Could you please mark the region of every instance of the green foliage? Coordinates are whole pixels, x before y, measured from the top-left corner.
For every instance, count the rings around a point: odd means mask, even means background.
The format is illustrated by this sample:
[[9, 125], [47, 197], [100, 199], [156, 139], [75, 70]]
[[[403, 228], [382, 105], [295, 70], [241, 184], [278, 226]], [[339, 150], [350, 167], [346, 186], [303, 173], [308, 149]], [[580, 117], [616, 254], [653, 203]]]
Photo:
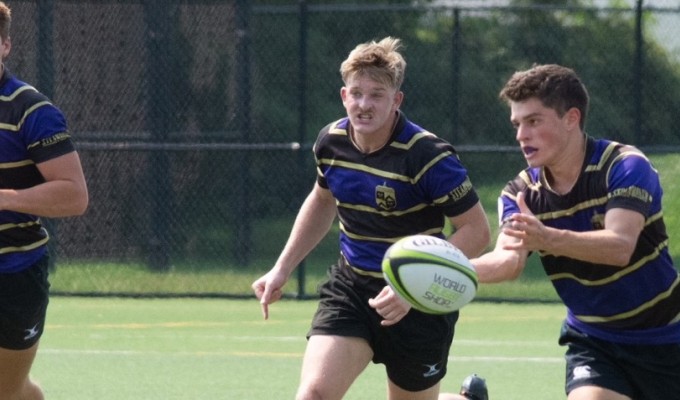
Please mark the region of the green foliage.
[[[458, 144], [513, 144], [506, 113], [497, 96], [504, 82], [515, 70], [527, 68], [534, 63], [561, 63], [577, 70], [589, 88], [592, 96], [592, 115], [588, 127], [594, 134], [632, 143], [653, 142], [668, 144], [679, 144], [677, 122], [667, 110], [677, 109], [680, 104], [680, 69], [650, 34], [654, 21], [647, 13], [644, 21], [643, 73], [638, 77], [636, 68], [635, 13], [631, 8], [596, 9], [590, 1], [548, 1], [512, 1], [513, 8], [468, 10], [414, 8], [410, 10], [396, 8], [391, 11], [370, 7], [384, 2], [366, 2], [345, 7], [342, 11], [326, 12], [320, 9], [307, 15], [308, 25], [302, 26], [297, 13], [264, 13], [255, 17], [255, 39], [256, 67], [262, 82], [269, 81], [268, 76], [276, 77], [276, 81], [256, 87], [256, 97], [271, 100], [254, 103], [261, 105], [258, 131], [272, 139], [299, 138], [311, 142], [321, 127], [344, 114], [337, 95], [341, 84], [338, 69], [341, 62], [356, 44], [389, 35], [403, 38], [408, 66], [404, 89], [406, 96], [403, 108], [410, 117], [431, 131]], [[641, 79], [644, 119], [640, 132], [635, 132], [636, 79]], [[303, 132], [298, 132], [300, 107], [306, 111]], [[305, 91], [305, 104], [298, 103], [302, 87]], [[310, 2], [310, 4], [332, 4], [332, 2]], [[300, 46], [300, 38], [306, 38], [305, 46]]]

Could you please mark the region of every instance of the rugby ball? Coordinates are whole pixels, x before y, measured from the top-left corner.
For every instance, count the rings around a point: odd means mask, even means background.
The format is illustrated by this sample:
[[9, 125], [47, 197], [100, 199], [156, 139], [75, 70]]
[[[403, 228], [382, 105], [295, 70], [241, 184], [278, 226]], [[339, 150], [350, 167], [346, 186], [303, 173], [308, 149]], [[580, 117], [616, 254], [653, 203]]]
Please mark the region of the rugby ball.
[[427, 235], [415, 235], [402, 238], [392, 245], [387, 250], [382, 261], [382, 270], [386, 281], [399, 296], [409, 303], [414, 308], [427, 314], [447, 314], [458, 310], [470, 302], [475, 296], [478, 285], [478, 280], [476, 272], [473, 266], [464, 254], [456, 247], [446, 240]]

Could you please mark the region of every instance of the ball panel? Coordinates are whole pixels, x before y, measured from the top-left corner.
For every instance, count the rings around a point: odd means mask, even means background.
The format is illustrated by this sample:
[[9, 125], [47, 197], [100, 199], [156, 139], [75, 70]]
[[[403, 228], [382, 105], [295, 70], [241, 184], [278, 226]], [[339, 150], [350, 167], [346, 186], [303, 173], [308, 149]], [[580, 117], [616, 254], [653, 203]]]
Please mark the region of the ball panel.
[[[391, 268], [385, 268], [385, 264], [383, 261], [383, 265], [384, 275], [386, 280], [388, 284], [392, 287], [396, 294], [404, 300], [412, 305], [419, 304], [417, 300], [414, 298], [405, 290], [400, 278], [392, 273], [393, 269]], [[415, 307], [419, 309], [419, 307]]]
[[439, 314], [454, 312], [468, 303], [473, 299], [476, 293], [478, 282], [477, 275], [472, 265], [462, 252], [446, 240], [426, 235], [416, 235], [403, 238], [391, 246], [386, 253], [382, 265], [385, 278], [388, 283], [396, 293], [415, 308], [426, 313]]
[[401, 267], [398, 272], [403, 284], [403, 288], [418, 305], [418, 309], [436, 313], [447, 313], [455, 311], [472, 300], [476, 292], [476, 285], [467, 275], [461, 274], [456, 270], [444, 266], [428, 264], [409, 264]]

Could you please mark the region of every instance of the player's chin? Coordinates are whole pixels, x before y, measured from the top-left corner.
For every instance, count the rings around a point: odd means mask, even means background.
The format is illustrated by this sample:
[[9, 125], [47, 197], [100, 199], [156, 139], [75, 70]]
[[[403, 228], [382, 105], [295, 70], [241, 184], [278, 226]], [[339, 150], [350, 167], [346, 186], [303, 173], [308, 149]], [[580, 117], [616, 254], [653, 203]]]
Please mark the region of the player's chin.
[[525, 155], [525, 159], [527, 163], [527, 165], [531, 168], [535, 168], [543, 166], [544, 165], [536, 160], [537, 159], [531, 158], [527, 158]]

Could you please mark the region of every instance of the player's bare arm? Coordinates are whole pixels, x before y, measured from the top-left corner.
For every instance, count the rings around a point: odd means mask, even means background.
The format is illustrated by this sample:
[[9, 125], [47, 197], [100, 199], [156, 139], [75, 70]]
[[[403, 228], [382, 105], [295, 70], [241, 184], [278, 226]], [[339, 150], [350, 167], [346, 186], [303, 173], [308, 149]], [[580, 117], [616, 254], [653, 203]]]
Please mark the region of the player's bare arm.
[[484, 283], [494, 283], [517, 279], [521, 274], [525, 266], [530, 251], [522, 249], [508, 249], [511, 245], [517, 243], [517, 239], [500, 232], [493, 250], [478, 257], [470, 260], [474, 266], [477, 273], [479, 282]]
[[253, 291], [261, 303], [264, 318], [268, 319], [268, 305], [280, 299], [283, 287], [294, 270], [315, 247], [328, 232], [335, 218], [337, 211], [335, 200], [330, 192], [316, 184], [303, 203], [294, 223], [291, 233], [283, 250], [274, 266], [268, 273], [261, 277], [252, 284]]
[[455, 233], [447, 239], [464, 253], [468, 258], [476, 256], [486, 249], [490, 242], [491, 237], [489, 223], [481, 203], [478, 203], [463, 214], [450, 218], [450, 222], [455, 228]]
[[88, 192], [79, 157], [75, 151], [38, 164], [37, 167], [46, 182], [26, 189], [6, 189], [0, 190], [0, 210], [7, 210], [45, 217], [66, 217], [80, 215], [84, 213], [88, 205]]
[[617, 208], [609, 210], [605, 215], [604, 229], [584, 232], [579, 232], [552, 228], [544, 225], [532, 214], [524, 202], [523, 194], [518, 194], [518, 204], [522, 212], [511, 217], [512, 221], [502, 232], [518, 240], [505, 246], [507, 250], [543, 251], [555, 255], [568, 257], [597, 264], [602, 264], [618, 266], [626, 266], [630, 260], [636, 245], [638, 237], [644, 226], [644, 216], [637, 212], [625, 209]]

